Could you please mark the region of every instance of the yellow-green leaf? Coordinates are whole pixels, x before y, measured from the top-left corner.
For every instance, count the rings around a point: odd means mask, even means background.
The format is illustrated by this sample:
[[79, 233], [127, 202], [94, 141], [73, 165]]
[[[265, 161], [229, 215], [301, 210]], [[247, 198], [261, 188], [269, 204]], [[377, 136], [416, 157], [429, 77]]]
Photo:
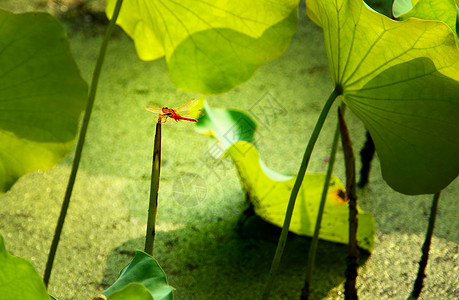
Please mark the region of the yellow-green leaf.
[[[282, 227], [290, 195], [296, 178], [292, 176], [284, 176], [284, 180], [279, 180], [280, 174], [275, 175], [277, 179], [271, 178], [269, 174], [278, 173], [269, 169], [263, 164], [255, 147], [251, 143], [241, 141], [230, 146], [226, 153], [232, 159], [245, 190], [254, 206], [255, 213], [272, 224]], [[300, 235], [313, 236], [320, 200], [325, 178], [325, 173], [306, 173], [297, 198], [289, 230]], [[319, 238], [337, 243], [348, 243], [349, 227], [349, 213], [348, 202], [345, 198], [345, 191], [342, 183], [336, 176], [332, 176], [326, 201]], [[373, 251], [375, 228], [374, 220], [371, 213], [364, 212], [358, 207], [358, 220], [359, 224], [357, 234], [358, 246], [369, 251]]]
[[[298, 18], [298, 0], [269, 1], [265, 0], [243, 1], [196, 1], [192, 0], [176, 1], [154, 1], [141, 0], [137, 1], [124, 1], [117, 23], [133, 38], [139, 57], [144, 60], [152, 60], [165, 56], [171, 80], [177, 87], [184, 90], [208, 94], [222, 93], [249, 79], [258, 67], [267, 62], [280, 56], [288, 46], [297, 26]], [[111, 18], [116, 0], [107, 0], [106, 14]]]
[[412, 6], [410, 1], [403, 0], [410, 4], [411, 5], [401, 5], [403, 4], [396, 5], [400, 2], [404, 2], [401, 0], [394, 0], [393, 13], [396, 18], [401, 21], [406, 20], [409, 18], [416, 18], [424, 20], [434, 20], [441, 21], [447, 24], [452, 30], [455, 35], [456, 33], [457, 9], [454, 0], [423, 0], [415, 1]]
[[335, 86], [341, 86], [343, 90], [342, 98], [349, 107], [363, 122], [373, 138], [381, 165], [383, 177], [392, 188], [406, 194], [415, 194], [434, 193], [444, 188], [458, 175], [459, 169], [459, 92], [459, 53], [452, 30], [443, 22], [422, 20], [412, 18], [402, 22], [392, 20], [367, 8], [362, 0], [337, 0], [329, 1], [307, 0], [307, 4], [317, 23], [323, 27], [325, 42], [332, 79]]
[[[290, 195], [296, 178], [290, 175], [282, 174], [268, 168], [260, 158], [258, 152], [253, 144], [253, 136], [256, 125], [254, 121], [243, 112], [234, 110], [212, 109], [206, 106], [206, 115], [200, 119], [197, 128], [199, 132], [212, 136], [225, 151], [225, 155], [232, 159], [245, 192], [254, 207], [255, 213], [267, 221], [282, 228]], [[289, 230], [297, 234], [309, 236], [313, 235], [322, 191], [326, 174], [320, 173], [306, 173], [297, 199]], [[336, 176], [332, 176], [325, 207], [320, 234], [320, 239], [341, 243], [348, 243], [348, 226], [349, 211], [343, 185]], [[357, 236], [359, 247], [371, 251], [374, 245], [375, 224], [372, 214], [362, 211], [358, 207], [358, 216], [359, 224]]]

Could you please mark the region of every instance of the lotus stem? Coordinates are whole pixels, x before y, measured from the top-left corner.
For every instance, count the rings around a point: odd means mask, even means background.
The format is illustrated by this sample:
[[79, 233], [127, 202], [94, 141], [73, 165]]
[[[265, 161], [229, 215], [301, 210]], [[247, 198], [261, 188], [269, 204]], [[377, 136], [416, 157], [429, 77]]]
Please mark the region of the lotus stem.
[[357, 216], [356, 174], [355, 169], [355, 160], [350, 137], [343, 115], [340, 109], [338, 109], [339, 123], [345, 162], [346, 184], [346, 193], [349, 205], [349, 235], [347, 263], [345, 274], [346, 279], [345, 284], [345, 300], [354, 300], [358, 299], [356, 287], [356, 283], [358, 263], [357, 232], [358, 223]]
[[161, 124], [159, 119], [157, 125], [156, 123], [156, 128], [154, 140], [153, 158], [152, 165], [151, 183], [150, 192], [150, 197], [148, 213], [148, 217], [146, 233], [145, 248], [146, 253], [152, 256], [153, 254], [154, 242], [156, 231], [155, 229], [157, 212], [158, 202], [159, 183], [160, 177], [161, 153]]
[[419, 267], [417, 277], [414, 284], [413, 290], [411, 294], [411, 299], [418, 299], [422, 291], [424, 278], [426, 277], [425, 272], [428, 260], [431, 242], [431, 240], [433, 233], [437, 211], [438, 205], [439, 200], [441, 191], [435, 194], [434, 193], [431, 209], [427, 231], [425, 240], [422, 247], [422, 255], [421, 259], [419, 263]]
[[53, 238], [52, 244], [49, 252], [43, 280], [46, 287], [48, 287], [50, 277], [56, 252], [69, 205], [80, 161], [84, 143], [87, 130], [94, 102], [101, 70], [104, 60], [106, 51], [110, 37], [116, 24], [116, 20], [119, 14], [123, 0], [117, 0], [113, 16], [108, 26], [103, 39], [96, 64], [93, 74], [91, 85], [86, 108], [84, 115], [82, 126], [80, 130], [78, 142], [76, 148], [70, 176], [61, 209], [58, 221]]
[[362, 188], [366, 186], [368, 184], [369, 180], [369, 176], [371, 165], [371, 163], [374, 157], [375, 151], [375, 146], [372, 138], [369, 132], [367, 130], [366, 132], [366, 140], [364, 145], [360, 152], [361, 165], [360, 174], [360, 179], [358, 185], [358, 187]]
[[[327, 196], [330, 182], [333, 172], [336, 155], [338, 147], [339, 137], [340, 132], [339, 129], [339, 122], [338, 122], [335, 129], [332, 145], [329, 157], [330, 157], [320, 201], [318, 213], [315, 225], [314, 235], [313, 236], [308, 256], [308, 263], [306, 271], [306, 277], [305, 282], [300, 299], [305, 300], [309, 299], [310, 291], [310, 284], [312, 281], [312, 277], [316, 254], [318, 245], [320, 229]], [[342, 102], [340, 106], [344, 113], [346, 105]]]
[[271, 288], [274, 282], [275, 276], [278, 270], [282, 255], [286, 242], [294, 207], [297, 196], [305, 175], [310, 158], [314, 147], [329, 111], [336, 98], [343, 92], [341, 86], [337, 86], [329, 97], [320, 114], [306, 148], [301, 165], [290, 196], [282, 229], [281, 233], [268, 277], [263, 290], [262, 299], [269, 299]]

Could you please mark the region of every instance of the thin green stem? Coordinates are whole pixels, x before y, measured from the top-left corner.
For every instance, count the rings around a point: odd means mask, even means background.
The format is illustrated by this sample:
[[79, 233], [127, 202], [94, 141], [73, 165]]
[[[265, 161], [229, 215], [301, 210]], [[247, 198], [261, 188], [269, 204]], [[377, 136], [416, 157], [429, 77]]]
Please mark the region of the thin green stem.
[[349, 205], [349, 230], [348, 255], [346, 259], [347, 265], [345, 273], [346, 280], [345, 283], [345, 300], [357, 300], [358, 298], [356, 287], [357, 272], [358, 264], [357, 232], [358, 223], [357, 216], [357, 204], [356, 183], [355, 158], [348, 129], [340, 109], [338, 109], [338, 113], [341, 137], [344, 155], [346, 179], [346, 193]]
[[410, 299], [418, 299], [422, 291], [424, 278], [426, 277], [425, 272], [428, 260], [431, 241], [435, 224], [436, 217], [438, 205], [439, 200], [441, 191], [434, 194], [432, 203], [428, 226], [425, 240], [422, 247], [422, 255], [421, 259], [419, 263], [419, 267], [417, 277], [414, 284], [413, 290], [411, 294]]
[[100, 50], [93, 75], [86, 108], [84, 115], [82, 126], [80, 130], [78, 142], [76, 148], [73, 164], [66, 191], [62, 205], [61, 210], [50, 249], [43, 279], [46, 287], [48, 287], [48, 285], [52, 269], [54, 260], [68, 208], [81, 157], [82, 151], [89, 122], [94, 102], [101, 70], [103, 63], [109, 39], [114, 29], [116, 22], [123, 0], [117, 0], [113, 16], [106, 31]]
[[152, 167], [150, 195], [147, 226], [146, 232], [145, 251], [148, 255], [153, 255], [154, 242], [155, 236], [156, 231], [155, 230], [157, 211], [160, 174], [161, 156], [161, 124], [159, 121], [156, 125], [156, 129], [154, 141], [154, 145]]
[[329, 97], [322, 110], [317, 121], [305, 151], [301, 165], [292, 190], [288, 204], [283, 226], [271, 267], [267, 280], [265, 284], [262, 299], [269, 299], [269, 295], [278, 269], [286, 242], [295, 202], [300, 188], [304, 178], [305, 174], [312, 152], [328, 113], [336, 98], [342, 93], [342, 89], [338, 86], [334, 90]]
[[[339, 122], [338, 122], [335, 129], [332, 145], [330, 152], [329, 159], [329, 164], [327, 170], [322, 193], [320, 201], [318, 213], [316, 221], [315, 226], [314, 234], [312, 239], [308, 256], [308, 263], [306, 271], [306, 277], [305, 282], [300, 299], [303, 300], [309, 299], [310, 289], [310, 284], [312, 281], [312, 277], [316, 254], [318, 245], [320, 229], [327, 196], [330, 182], [334, 167], [335, 160], [338, 147], [339, 137], [340, 133], [339, 128]], [[346, 106], [342, 102], [340, 106], [344, 112]]]

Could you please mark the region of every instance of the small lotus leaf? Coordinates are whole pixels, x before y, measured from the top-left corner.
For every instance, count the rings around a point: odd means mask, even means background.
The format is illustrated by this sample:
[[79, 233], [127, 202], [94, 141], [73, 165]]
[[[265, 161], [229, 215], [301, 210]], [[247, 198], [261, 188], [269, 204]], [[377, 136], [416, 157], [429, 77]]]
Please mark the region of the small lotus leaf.
[[0, 233], [0, 298], [3, 300], [31, 299], [38, 300], [49, 300], [51, 299], [47, 292], [44, 284], [41, 278], [31, 263], [25, 259], [13, 256], [14, 255], [9, 254], [5, 247], [3, 236]]

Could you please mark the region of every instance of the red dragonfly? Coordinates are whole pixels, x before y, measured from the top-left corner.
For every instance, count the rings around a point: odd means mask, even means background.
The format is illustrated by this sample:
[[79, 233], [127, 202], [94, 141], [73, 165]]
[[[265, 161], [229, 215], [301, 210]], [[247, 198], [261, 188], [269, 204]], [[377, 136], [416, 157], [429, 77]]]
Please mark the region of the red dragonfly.
[[158, 108], [147, 106], [146, 110], [158, 114], [158, 122], [162, 124], [166, 122], [168, 118], [174, 119], [176, 121], [181, 121], [183, 120], [193, 122], [198, 122], [197, 118], [202, 114], [204, 105], [204, 98], [198, 99], [192, 99], [184, 104], [174, 109], [166, 107]]

